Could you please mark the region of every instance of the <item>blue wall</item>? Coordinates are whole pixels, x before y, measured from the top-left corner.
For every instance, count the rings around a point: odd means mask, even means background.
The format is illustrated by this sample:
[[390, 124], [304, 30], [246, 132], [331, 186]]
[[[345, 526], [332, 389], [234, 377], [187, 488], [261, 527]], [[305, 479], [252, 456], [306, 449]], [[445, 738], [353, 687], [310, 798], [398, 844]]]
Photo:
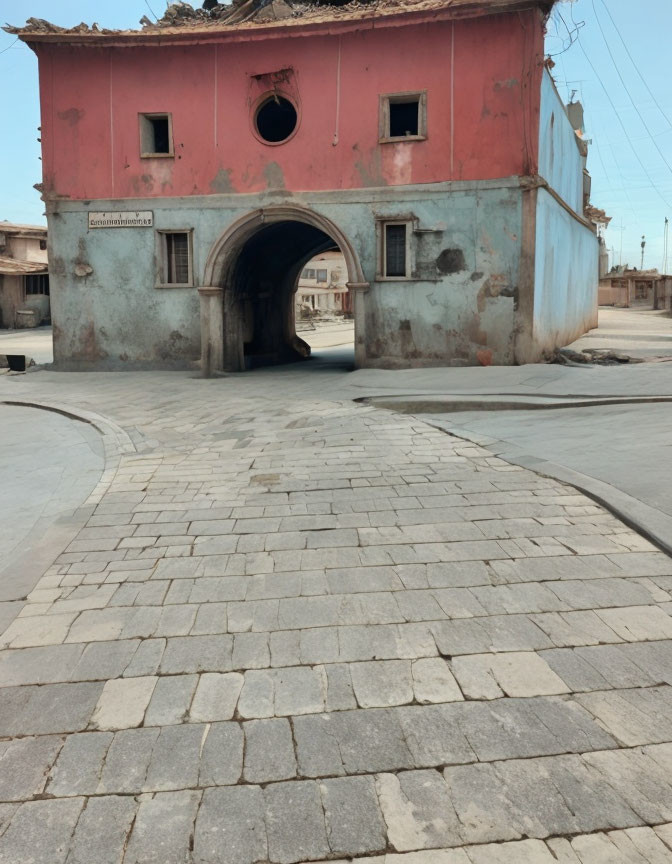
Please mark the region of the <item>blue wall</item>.
[[[550, 352], [557, 346], [566, 345], [597, 324], [597, 301], [599, 248], [596, 235], [586, 224], [574, 217], [545, 188], [539, 188], [537, 194], [535, 233], [535, 268], [532, 336], [536, 353]], [[581, 218], [583, 213], [583, 177], [584, 159], [579, 150], [576, 137], [549, 72], [545, 69], [542, 81], [539, 152], [539, 173], [560, 198]]]
[[596, 235], [573, 217], [544, 189], [539, 189], [537, 201], [533, 337], [537, 350], [550, 351], [555, 347], [568, 344], [592, 327], [597, 326], [597, 304], [599, 247]]
[[579, 149], [575, 133], [569, 121], [563, 104], [548, 70], [544, 70], [542, 78], [539, 153], [539, 173], [570, 207], [578, 213], [582, 213], [583, 201], [583, 173], [584, 161]]

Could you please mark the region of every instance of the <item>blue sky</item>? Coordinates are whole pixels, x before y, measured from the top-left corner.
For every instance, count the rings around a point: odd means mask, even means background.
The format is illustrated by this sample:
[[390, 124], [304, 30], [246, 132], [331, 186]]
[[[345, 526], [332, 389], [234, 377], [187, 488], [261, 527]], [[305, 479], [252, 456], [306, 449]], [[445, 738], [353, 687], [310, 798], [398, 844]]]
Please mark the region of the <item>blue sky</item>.
[[[662, 267], [664, 217], [672, 218], [672, 90], [665, 68], [668, 62], [672, 29], [672, 0], [562, 0], [555, 8], [548, 28], [547, 49], [556, 64], [553, 73], [561, 95], [568, 101], [574, 91], [585, 107], [586, 137], [592, 141], [588, 163], [593, 180], [592, 201], [614, 218], [606, 234], [607, 245], [613, 249], [615, 262], [626, 262], [639, 267], [641, 235], [646, 235], [645, 267]], [[0, 137], [0, 219], [43, 224], [43, 205], [32, 185], [41, 179], [38, 138], [39, 114], [36, 58], [27, 47], [8, 34], [0, 33], [0, 80], [2, 84], [2, 133]], [[29, 15], [69, 26], [84, 21], [106, 27], [135, 27], [143, 14], [151, 15], [148, 6], [160, 15], [166, 4], [161, 0], [0, 0], [0, 22], [22, 24]], [[672, 271], [672, 251], [668, 260], [668, 271]]]

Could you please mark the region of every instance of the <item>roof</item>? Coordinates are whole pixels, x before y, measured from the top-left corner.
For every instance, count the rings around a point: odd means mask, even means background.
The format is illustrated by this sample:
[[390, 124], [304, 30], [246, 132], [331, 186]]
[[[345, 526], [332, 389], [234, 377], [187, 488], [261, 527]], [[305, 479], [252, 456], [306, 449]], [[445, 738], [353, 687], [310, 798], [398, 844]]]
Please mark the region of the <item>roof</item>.
[[352, 0], [348, 3], [341, 0], [235, 0], [227, 5], [205, 0], [206, 9], [195, 9], [185, 2], [177, 2], [170, 5], [161, 19], [152, 22], [146, 15], [139, 21], [143, 28], [134, 30], [110, 30], [83, 23], [72, 28], [63, 28], [42, 19], [30, 18], [23, 27], [5, 26], [4, 31], [18, 35], [26, 43], [53, 42], [83, 45], [144, 44], [209, 40], [229, 34], [262, 31], [299, 27], [306, 27], [310, 25], [366, 22], [370, 27], [397, 24], [400, 16], [424, 19], [480, 17], [485, 15], [539, 8], [547, 14], [557, 0]]
[[25, 224], [11, 223], [7, 221], [0, 221], [0, 233], [15, 234], [38, 234], [46, 236], [47, 232], [47, 227], [43, 226], [29, 225]]
[[0, 256], [0, 274], [5, 275], [22, 275], [48, 273], [48, 266], [46, 262], [40, 262], [26, 261], [4, 256]]

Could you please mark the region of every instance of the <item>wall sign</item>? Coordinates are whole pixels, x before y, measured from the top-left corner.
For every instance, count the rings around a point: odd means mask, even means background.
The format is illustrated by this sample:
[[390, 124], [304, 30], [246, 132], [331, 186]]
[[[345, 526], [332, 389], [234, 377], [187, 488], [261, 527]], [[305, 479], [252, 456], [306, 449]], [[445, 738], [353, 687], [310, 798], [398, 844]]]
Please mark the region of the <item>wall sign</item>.
[[153, 227], [153, 211], [118, 211], [116, 212], [88, 212], [88, 229], [101, 228]]

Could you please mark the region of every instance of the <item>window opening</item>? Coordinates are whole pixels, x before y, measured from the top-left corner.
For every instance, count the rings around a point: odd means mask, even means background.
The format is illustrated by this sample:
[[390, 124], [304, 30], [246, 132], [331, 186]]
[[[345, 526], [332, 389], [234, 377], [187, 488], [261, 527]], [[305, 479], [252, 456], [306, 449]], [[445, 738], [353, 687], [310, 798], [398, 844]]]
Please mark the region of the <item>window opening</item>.
[[327, 283], [327, 269], [319, 269], [315, 272], [317, 272], [317, 283]]
[[389, 109], [389, 137], [406, 137], [419, 135], [419, 100], [416, 98], [410, 101], [394, 101], [390, 100]]
[[165, 233], [166, 259], [166, 284], [190, 284], [189, 249], [189, 234], [185, 232], [178, 233]]
[[39, 243], [39, 249], [43, 251], [47, 249], [47, 241], [45, 240], [40, 240]]
[[141, 114], [140, 119], [141, 145], [141, 156], [145, 157], [152, 156], [173, 156], [171, 120], [170, 114]]
[[41, 274], [37, 275], [29, 275], [25, 277], [25, 296], [36, 295], [44, 295], [49, 296], [49, 279], [48, 274]]
[[389, 276], [403, 277], [407, 275], [407, 259], [406, 248], [407, 228], [406, 224], [386, 224], [384, 229], [385, 247], [385, 276]]
[[288, 99], [274, 94], [264, 101], [258, 108], [255, 119], [256, 128], [261, 138], [265, 141], [271, 143], [279, 143], [289, 138], [296, 128], [298, 118], [295, 107]]

